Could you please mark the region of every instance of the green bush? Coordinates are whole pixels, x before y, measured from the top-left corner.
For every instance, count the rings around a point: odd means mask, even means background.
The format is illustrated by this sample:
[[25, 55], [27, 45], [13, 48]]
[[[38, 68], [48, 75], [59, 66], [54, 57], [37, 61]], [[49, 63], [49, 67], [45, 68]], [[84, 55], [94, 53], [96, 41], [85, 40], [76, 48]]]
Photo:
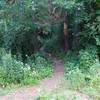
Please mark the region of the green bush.
[[28, 58], [28, 61], [30, 61], [28, 66], [27, 64], [25, 65], [30, 67], [27, 68], [26, 66], [24, 69], [24, 82], [23, 80], [24, 84], [27, 84], [35, 82], [36, 84], [37, 81], [42, 79], [52, 74], [53, 70], [52, 67], [52, 63], [48, 60], [44, 58], [41, 54], [36, 54], [34, 55], [35, 57], [33, 60], [32, 56]]
[[2, 60], [1, 69], [3, 70], [2, 77], [6, 82], [7, 84], [16, 83], [20, 83], [23, 78], [23, 73], [22, 66], [23, 68], [23, 63], [19, 61], [17, 61], [13, 58], [12, 57], [10, 53], [8, 54], [6, 54], [2, 56]]
[[51, 63], [50, 59], [46, 59], [44, 56], [40, 55], [35, 55], [35, 63], [32, 64], [32, 66], [34, 69], [35, 67], [38, 72], [40, 77], [41, 78], [45, 77], [49, 75], [53, 72], [52, 65], [52, 61]]
[[91, 94], [94, 93], [98, 94], [99, 92], [100, 94], [100, 63], [97, 53], [96, 48], [94, 46], [90, 46], [86, 48], [87, 49], [82, 50], [81, 49], [78, 55], [73, 53], [74, 52], [71, 52], [67, 54], [65, 55], [67, 56], [62, 57], [65, 59], [63, 59], [65, 71], [65, 77], [68, 81], [69, 79], [70, 84], [70, 88], [75, 89], [79, 89], [81, 91], [85, 89], [86, 87], [87, 89], [85, 90], [89, 89], [89, 91], [92, 91]]
[[100, 93], [100, 64], [98, 60], [90, 69], [90, 77], [89, 88], [90, 88], [96, 91], [95, 93]]
[[79, 67], [83, 72], [87, 72], [91, 69], [89, 68], [96, 63], [96, 60], [98, 60], [97, 52], [95, 47], [91, 46], [89, 47], [85, 50], [81, 50], [79, 53]]
[[78, 69], [76, 69], [71, 71], [67, 74], [67, 78], [70, 82], [70, 85], [72, 89], [77, 89], [78, 90], [82, 89], [85, 85], [85, 75]]
[[20, 61], [15, 59], [17, 57], [12, 57], [11, 53], [6, 53], [1, 55], [0, 71], [0, 86], [4, 87], [5, 86], [9, 85], [14, 84], [30, 85], [34, 83], [36, 83], [40, 80], [50, 75], [51, 75], [52, 71], [53, 71], [52, 68], [52, 63], [50, 61], [39, 55], [37, 56], [33, 55], [35, 56], [35, 62], [33, 58], [32, 58], [29, 60], [27, 61], [31, 61], [25, 64], [24, 63]]
[[84, 87], [85, 85], [85, 76], [79, 68], [79, 60], [78, 56], [75, 52], [71, 52], [71, 51], [67, 53], [66, 56], [63, 57], [64, 67], [65, 71], [64, 69], [65, 73], [65, 77], [68, 81], [69, 79], [70, 84], [70, 88], [74, 89], [78, 89], [79, 91], [79, 89]]
[[0, 87], [4, 87], [5, 85], [5, 81], [4, 76], [5, 78], [5, 72], [0, 65]]
[[97, 76], [93, 77], [90, 83], [90, 87], [94, 88], [95, 89], [100, 93], [100, 76], [96, 75]]
[[76, 69], [78, 67], [76, 65], [79, 63], [78, 58], [78, 57], [74, 52], [70, 52], [70, 50], [66, 55], [64, 54], [62, 58], [63, 60], [64, 66], [66, 67], [64, 67], [66, 75], [69, 71]]
[[28, 65], [23, 68], [24, 74], [23, 72], [24, 76], [23, 79], [21, 83], [25, 85], [30, 85], [34, 83], [37, 83], [39, 80], [39, 74], [35, 68], [33, 69], [35, 70], [31, 70], [30, 66]]

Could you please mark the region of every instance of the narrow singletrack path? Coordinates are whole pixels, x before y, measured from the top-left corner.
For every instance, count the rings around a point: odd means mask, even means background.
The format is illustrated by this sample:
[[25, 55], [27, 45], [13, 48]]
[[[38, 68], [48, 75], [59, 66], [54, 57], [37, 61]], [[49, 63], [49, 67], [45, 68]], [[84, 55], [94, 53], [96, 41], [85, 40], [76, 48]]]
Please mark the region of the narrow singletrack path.
[[[59, 84], [62, 78], [63, 78], [64, 72], [64, 68], [62, 63], [61, 60], [57, 59], [58, 58], [53, 58], [54, 70], [54, 72], [52, 76], [50, 77], [48, 77], [42, 80], [39, 84], [32, 87], [23, 87], [16, 90], [4, 96], [2, 96], [1, 95], [0, 100], [35, 100], [35, 97], [39, 95], [41, 91], [46, 91], [48, 94], [48, 92], [52, 92], [58, 88], [60, 84]], [[88, 99], [88, 96], [84, 94], [80, 93], [76, 91], [68, 90], [64, 91], [59, 91], [60, 94], [64, 94], [65, 95], [67, 99], [65, 100], [74, 100], [70, 98], [74, 95], [76, 98], [77, 96], [77, 100], [90, 100], [92, 99]], [[61, 88], [64, 86], [60, 86]]]
[[[25, 88], [21, 88], [17, 90], [12, 92], [13, 93], [6, 94], [8, 95], [2, 96], [1, 95], [0, 100], [31, 100], [30, 98], [33, 97], [34, 98], [37, 94], [38, 96], [38, 94], [41, 90], [50, 91], [55, 89], [59, 84], [59, 82], [63, 75], [64, 71], [63, 65], [60, 60], [56, 59], [58, 58], [53, 58], [54, 70], [54, 72], [52, 76], [50, 77], [48, 77], [42, 80], [39, 84], [40, 85], [38, 85], [31, 87]], [[33, 98], [32, 100], [35, 100]]]

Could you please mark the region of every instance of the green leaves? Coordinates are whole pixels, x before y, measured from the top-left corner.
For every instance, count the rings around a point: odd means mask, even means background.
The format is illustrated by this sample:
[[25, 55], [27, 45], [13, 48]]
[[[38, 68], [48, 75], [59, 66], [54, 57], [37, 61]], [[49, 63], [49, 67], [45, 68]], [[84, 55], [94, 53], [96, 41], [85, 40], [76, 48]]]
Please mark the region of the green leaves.
[[74, 55], [73, 51], [69, 53], [65, 56], [63, 58], [65, 70], [64, 69], [65, 73], [65, 79], [67, 79], [70, 83], [69, 88], [76, 89], [74, 90], [78, 89], [80, 91], [84, 92], [85, 89], [85, 93], [89, 92], [87, 93], [94, 96], [97, 95], [98, 95], [98, 96], [99, 98], [100, 87], [100, 62], [97, 54], [97, 50], [96, 46], [87, 45], [85, 49], [80, 50], [79, 54], [78, 51], [76, 55], [76, 52]]
[[26, 64], [24, 64], [24, 63], [20, 61], [15, 59], [17, 57], [12, 57], [11, 53], [8, 53], [4, 51], [1, 51], [4, 49], [1, 49], [0, 52], [0, 60], [1, 58], [0, 67], [0, 88], [1, 86], [3, 87], [14, 84], [17, 85], [19, 84], [24, 85], [29, 85], [37, 83], [38, 81], [52, 74], [53, 70], [52, 66], [53, 66], [51, 62], [38, 54], [39, 55], [35, 55], [35, 60], [37, 61], [34, 61], [34, 56], [33, 58], [29, 58]]
[[74, 9], [78, 7], [83, 6], [83, 2], [77, 2], [77, 0], [54, 0], [53, 3], [55, 5], [57, 5], [61, 7], [61, 8], [68, 9], [70, 10], [74, 8]]
[[95, 45], [100, 46], [100, 36], [97, 36], [95, 37], [96, 43], [97, 44]]

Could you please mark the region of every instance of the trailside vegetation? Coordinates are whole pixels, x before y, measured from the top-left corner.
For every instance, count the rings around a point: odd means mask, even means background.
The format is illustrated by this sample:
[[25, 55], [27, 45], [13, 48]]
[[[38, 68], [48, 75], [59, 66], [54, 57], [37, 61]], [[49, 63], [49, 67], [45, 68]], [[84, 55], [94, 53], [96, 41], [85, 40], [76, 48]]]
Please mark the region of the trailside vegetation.
[[12, 84], [18, 84], [27, 85], [35, 83], [39, 80], [43, 78], [52, 74], [53, 70], [52, 66], [52, 62], [50, 58], [50, 54], [54, 56], [59, 56], [62, 60], [64, 64], [65, 70], [65, 79], [69, 81], [72, 89], [75, 89], [80, 91], [84, 91], [93, 96], [99, 98], [100, 88], [100, 31], [100, 0], [0, 0], [0, 87], [4, 87], [8, 86]]

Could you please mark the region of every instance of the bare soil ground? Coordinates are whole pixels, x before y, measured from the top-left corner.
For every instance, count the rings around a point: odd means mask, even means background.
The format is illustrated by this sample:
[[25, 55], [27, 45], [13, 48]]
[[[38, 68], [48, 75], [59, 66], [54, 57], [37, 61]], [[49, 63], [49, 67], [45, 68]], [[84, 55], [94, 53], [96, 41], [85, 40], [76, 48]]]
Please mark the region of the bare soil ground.
[[[63, 65], [60, 60], [59, 60], [56, 58], [53, 59], [54, 65], [54, 72], [52, 76], [50, 77], [48, 77], [42, 80], [38, 85], [30, 87], [25, 87], [18, 89], [17, 90], [12, 92], [13, 93], [6, 94], [8, 95], [2, 96], [1, 95], [0, 100], [34, 100], [34, 99], [41, 91], [45, 91], [49, 92], [55, 90], [58, 86], [59, 88], [59, 83], [62, 77], [63, 77], [64, 71]], [[74, 91], [67, 90], [63, 92], [65, 93], [64, 94], [68, 99], [65, 100], [72, 100], [70, 99], [72, 95], [75, 95], [78, 99], [76, 100], [91, 100], [87, 98], [89, 97], [85, 95]]]

